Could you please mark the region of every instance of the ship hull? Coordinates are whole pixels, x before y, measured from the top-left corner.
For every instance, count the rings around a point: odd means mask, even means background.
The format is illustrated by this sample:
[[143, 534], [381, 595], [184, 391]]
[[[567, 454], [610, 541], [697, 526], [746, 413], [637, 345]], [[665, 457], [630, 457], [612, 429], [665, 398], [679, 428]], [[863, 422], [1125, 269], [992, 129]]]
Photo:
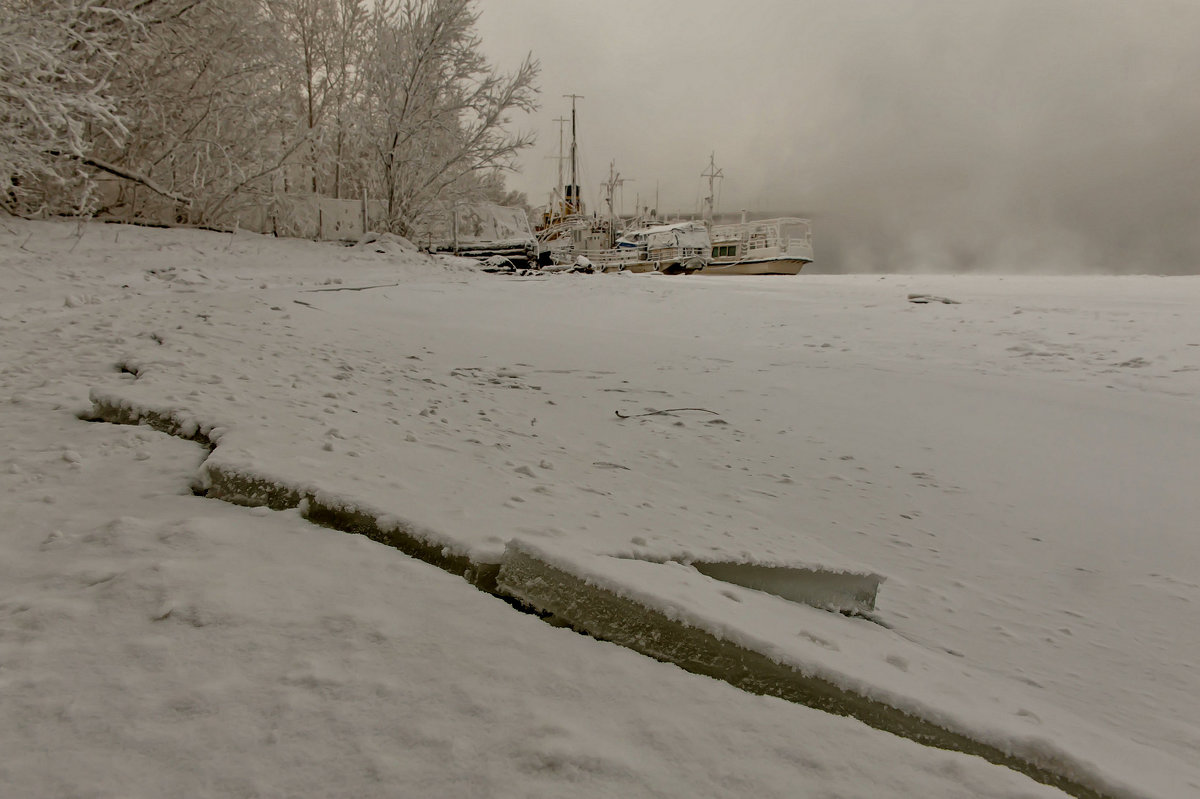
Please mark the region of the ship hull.
[[727, 260], [715, 259], [707, 264], [698, 274], [705, 275], [794, 275], [799, 273], [809, 260], [785, 256], [767, 258], [739, 260]]

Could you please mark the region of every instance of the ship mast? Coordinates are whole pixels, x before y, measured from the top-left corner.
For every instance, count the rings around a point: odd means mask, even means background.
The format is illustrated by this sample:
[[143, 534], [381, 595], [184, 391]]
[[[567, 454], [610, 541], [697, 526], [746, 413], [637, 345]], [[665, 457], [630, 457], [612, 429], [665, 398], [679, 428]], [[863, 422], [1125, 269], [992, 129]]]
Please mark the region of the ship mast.
[[562, 96], [571, 98], [571, 148], [570, 152], [571, 176], [571, 183], [566, 194], [570, 199], [570, 203], [574, 208], [569, 207], [565, 210], [569, 213], [576, 212], [583, 213], [577, 175], [578, 167], [576, 129], [576, 99], [585, 99], [583, 96], [572, 94]]
[[560, 117], [552, 121], [559, 123], [559, 148], [557, 158], [557, 176], [556, 193], [559, 195], [558, 200], [561, 208], [564, 201], [563, 193], [564, 179], [563, 173], [564, 155], [564, 124], [570, 120]]
[[620, 173], [615, 170], [615, 161], [611, 161], [609, 179], [603, 184], [606, 189], [606, 198], [609, 215], [609, 223], [610, 237], [615, 239], [616, 231], [616, 217], [614, 203], [614, 193], [617, 188], [622, 186], [627, 179], [620, 177]]
[[714, 209], [714, 183], [717, 178], [724, 179], [723, 170], [715, 167], [715, 152], [710, 154], [710, 163], [707, 171], [700, 176], [708, 178], [708, 195], [705, 199], [705, 204], [706, 210], [704, 214], [704, 220], [710, 223], [713, 221]]

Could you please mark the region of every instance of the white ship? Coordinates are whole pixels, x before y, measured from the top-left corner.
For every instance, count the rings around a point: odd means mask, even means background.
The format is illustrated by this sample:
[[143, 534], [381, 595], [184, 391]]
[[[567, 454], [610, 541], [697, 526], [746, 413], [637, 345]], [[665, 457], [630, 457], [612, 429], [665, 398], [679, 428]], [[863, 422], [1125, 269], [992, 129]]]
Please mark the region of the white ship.
[[769, 219], [712, 226], [711, 231], [711, 257], [700, 274], [761, 275], [797, 275], [805, 265], [813, 261], [810, 220], [793, 217], [778, 217]]

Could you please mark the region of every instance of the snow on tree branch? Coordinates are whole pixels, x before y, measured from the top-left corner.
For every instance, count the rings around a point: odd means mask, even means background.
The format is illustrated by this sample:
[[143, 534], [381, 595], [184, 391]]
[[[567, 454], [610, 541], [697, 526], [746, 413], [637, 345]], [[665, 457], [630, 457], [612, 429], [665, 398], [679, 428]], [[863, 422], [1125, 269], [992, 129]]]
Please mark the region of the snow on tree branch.
[[[0, 0], [0, 204], [12, 211], [80, 212], [94, 207], [123, 209], [122, 214], [209, 224], [233, 222], [244, 207], [262, 212], [296, 194], [358, 197], [364, 192], [386, 204], [388, 227], [408, 234], [441, 202], [466, 194], [503, 193], [498, 172], [512, 167], [520, 150], [532, 144], [532, 136], [508, 130], [510, 114], [536, 108], [538, 63], [529, 57], [510, 75], [487, 64], [475, 28], [479, 15], [474, 0], [185, 0]], [[94, 193], [102, 175], [102, 202]]]
[[37, 203], [45, 186], [60, 186], [80, 178], [79, 162], [100, 140], [119, 140], [126, 132], [106, 78], [118, 57], [118, 49], [141, 25], [136, 14], [97, 2], [4, 0], [0, 17], [0, 178], [3, 182], [0, 204], [17, 212]]

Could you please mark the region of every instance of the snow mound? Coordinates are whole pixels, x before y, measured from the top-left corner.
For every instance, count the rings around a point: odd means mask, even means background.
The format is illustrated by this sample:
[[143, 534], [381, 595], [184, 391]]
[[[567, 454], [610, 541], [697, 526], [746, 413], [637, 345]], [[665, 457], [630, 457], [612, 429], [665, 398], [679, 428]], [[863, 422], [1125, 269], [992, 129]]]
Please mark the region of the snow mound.
[[418, 248], [408, 239], [400, 235], [384, 232], [369, 232], [361, 237], [354, 246], [359, 249], [365, 249], [382, 254], [389, 254], [412, 253], [417, 252]]

